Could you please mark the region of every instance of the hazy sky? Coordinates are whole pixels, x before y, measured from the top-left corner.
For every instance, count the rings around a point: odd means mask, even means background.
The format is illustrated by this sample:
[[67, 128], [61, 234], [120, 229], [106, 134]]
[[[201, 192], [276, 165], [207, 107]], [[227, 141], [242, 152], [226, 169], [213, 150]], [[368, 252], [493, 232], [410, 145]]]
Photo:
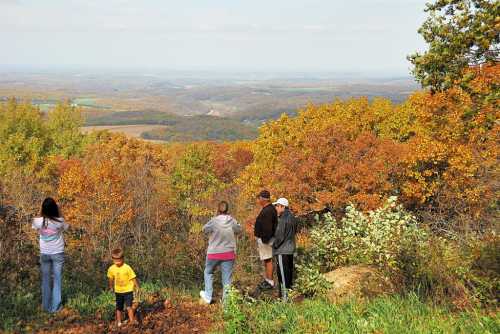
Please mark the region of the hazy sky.
[[409, 66], [405, 55], [424, 48], [424, 43], [416, 31], [425, 18], [425, 0], [178, 0], [0, 0], [0, 64], [6, 65], [107, 67], [228, 70], [295, 71], [332, 71], [407, 74]]

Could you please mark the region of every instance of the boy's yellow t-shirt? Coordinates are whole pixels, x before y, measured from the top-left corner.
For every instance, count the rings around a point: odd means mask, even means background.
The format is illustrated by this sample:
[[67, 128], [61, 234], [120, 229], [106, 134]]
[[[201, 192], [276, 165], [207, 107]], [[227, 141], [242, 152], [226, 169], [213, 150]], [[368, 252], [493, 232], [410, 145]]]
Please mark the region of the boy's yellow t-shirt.
[[114, 289], [115, 293], [123, 293], [132, 292], [134, 288], [134, 284], [133, 279], [137, 277], [135, 273], [130, 266], [124, 263], [123, 265], [119, 267], [114, 264], [110, 266], [107, 273], [107, 277], [114, 280]]

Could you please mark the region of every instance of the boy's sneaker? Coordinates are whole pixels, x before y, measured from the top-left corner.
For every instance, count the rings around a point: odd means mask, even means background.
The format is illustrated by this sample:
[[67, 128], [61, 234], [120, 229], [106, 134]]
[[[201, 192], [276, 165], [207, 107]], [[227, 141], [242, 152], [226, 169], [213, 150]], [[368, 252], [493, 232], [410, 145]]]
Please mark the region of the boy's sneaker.
[[201, 290], [199, 294], [201, 299], [203, 303], [208, 305], [212, 302], [211, 301], [206, 295], [204, 290]]

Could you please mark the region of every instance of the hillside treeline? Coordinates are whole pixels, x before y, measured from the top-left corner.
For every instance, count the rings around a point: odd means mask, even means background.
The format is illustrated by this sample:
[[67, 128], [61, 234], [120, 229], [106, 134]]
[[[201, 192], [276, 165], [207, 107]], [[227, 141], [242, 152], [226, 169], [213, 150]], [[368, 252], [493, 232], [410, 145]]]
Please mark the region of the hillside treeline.
[[[92, 289], [99, 289], [104, 284], [100, 273], [106, 265], [109, 251], [120, 244], [131, 250], [132, 263], [136, 258], [144, 279], [161, 279], [176, 283], [188, 284], [199, 279], [203, 260], [203, 241], [199, 234], [200, 225], [212, 214], [214, 203], [221, 199], [229, 200], [235, 207], [237, 216], [243, 219], [250, 216], [255, 194], [261, 187], [289, 197], [296, 213], [300, 215], [327, 210], [341, 217], [348, 203], [366, 211], [379, 207], [393, 195], [436, 235], [457, 240], [467, 239], [471, 236], [479, 240], [495, 227], [498, 216], [498, 110], [495, 99], [487, 98], [500, 77], [499, 66], [480, 68], [471, 93], [457, 87], [438, 93], [418, 91], [402, 104], [395, 105], [383, 97], [370, 102], [362, 97], [323, 105], [309, 105], [292, 118], [285, 116], [262, 127], [258, 139], [252, 142], [175, 144], [160, 145], [105, 132], [84, 135], [79, 132], [81, 117], [78, 110], [68, 105], [60, 105], [45, 118], [36, 107], [11, 100], [0, 111], [0, 142], [1, 204], [4, 215], [1, 226], [1, 270], [6, 278], [5, 291], [15, 291], [21, 280], [36, 285], [36, 237], [30, 230], [30, 219], [38, 213], [40, 203], [45, 196], [52, 195], [62, 204], [64, 214], [72, 227], [66, 238], [69, 274], [77, 276]], [[497, 236], [491, 242], [499, 244]]]

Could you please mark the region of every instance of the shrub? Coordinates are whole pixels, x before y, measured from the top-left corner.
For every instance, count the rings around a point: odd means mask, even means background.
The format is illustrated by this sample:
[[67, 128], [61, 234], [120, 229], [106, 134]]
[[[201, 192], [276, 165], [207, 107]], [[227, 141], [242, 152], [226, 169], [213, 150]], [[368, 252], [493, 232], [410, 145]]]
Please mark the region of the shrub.
[[431, 233], [417, 223], [416, 219], [400, 205], [396, 204], [396, 197], [391, 197], [383, 207], [365, 214], [352, 206], [347, 206], [345, 216], [338, 222], [329, 214], [325, 214], [310, 233], [310, 245], [303, 258], [299, 259], [296, 291], [307, 296], [324, 294], [328, 287], [322, 274], [342, 266], [361, 264], [376, 265], [387, 273], [396, 281], [402, 281], [402, 287], [408, 291], [416, 291], [422, 296], [439, 301], [450, 302], [459, 310], [476, 304], [495, 305], [497, 301], [496, 295], [500, 287], [499, 270], [500, 239], [495, 233], [475, 234], [464, 236], [453, 234], [442, 236]]
[[298, 266], [299, 277], [297, 281], [297, 289], [308, 296], [324, 292], [327, 286], [320, 272], [327, 272], [342, 266], [360, 264], [373, 264], [391, 272], [396, 272], [400, 267], [398, 260], [408, 247], [412, 247], [425, 242], [427, 235], [424, 229], [418, 227], [416, 219], [400, 205], [396, 204], [397, 197], [390, 197], [384, 206], [374, 211], [370, 211], [366, 214], [358, 210], [352, 205], [347, 207], [345, 216], [338, 223], [328, 212], [311, 232], [311, 247], [307, 252], [305, 257]]
[[323, 271], [328, 271], [344, 265], [365, 264], [374, 264], [395, 269], [397, 256], [405, 245], [417, 241], [424, 241], [427, 233], [418, 227], [415, 218], [400, 205], [396, 205], [397, 197], [390, 197], [384, 206], [374, 211], [370, 211], [366, 214], [357, 210], [353, 205], [347, 206], [345, 215], [339, 223], [328, 213], [323, 216], [323, 220], [311, 231], [311, 248], [309, 253], [314, 262], [319, 262]]
[[482, 237], [476, 236], [460, 239], [448, 237], [436, 236], [431, 237], [427, 242], [419, 245], [410, 252], [410, 248], [407, 248], [407, 252], [398, 260], [407, 288], [418, 291], [420, 295], [430, 298], [436, 301], [450, 301], [455, 308], [462, 309], [478, 304], [486, 306], [497, 304], [497, 293], [500, 288], [498, 265], [500, 248], [499, 238], [494, 235], [486, 235]]
[[320, 271], [319, 266], [315, 263], [309, 263], [304, 263], [297, 265], [298, 276], [295, 282], [295, 292], [309, 297], [312, 296], [320, 296], [325, 294], [330, 286]]

